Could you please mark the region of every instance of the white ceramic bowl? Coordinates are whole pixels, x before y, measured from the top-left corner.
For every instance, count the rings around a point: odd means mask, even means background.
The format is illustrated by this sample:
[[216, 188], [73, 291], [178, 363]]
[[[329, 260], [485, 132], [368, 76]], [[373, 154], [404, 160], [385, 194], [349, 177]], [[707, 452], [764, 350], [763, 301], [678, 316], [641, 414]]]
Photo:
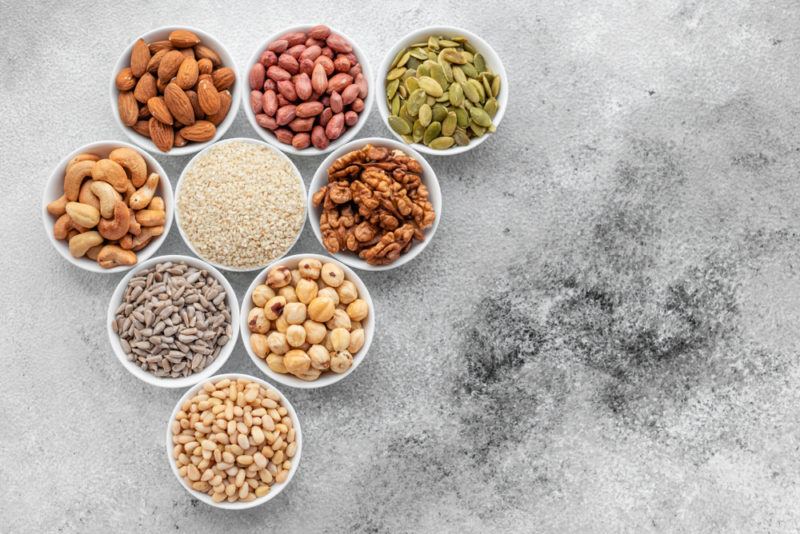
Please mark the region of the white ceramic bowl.
[[223, 122], [217, 126], [215, 135], [211, 140], [202, 143], [190, 142], [182, 147], [174, 147], [167, 152], [163, 152], [147, 137], [141, 135], [131, 128], [123, 124], [119, 116], [118, 99], [119, 91], [116, 86], [115, 81], [116, 75], [124, 68], [130, 66], [130, 54], [134, 44], [139, 38], [143, 39], [148, 43], [155, 41], [167, 39], [170, 33], [178, 28], [192, 31], [201, 39], [201, 43], [211, 48], [220, 56], [223, 66], [228, 67], [236, 71], [236, 65], [232, 56], [222, 43], [211, 35], [201, 30], [187, 26], [163, 26], [136, 37], [124, 51], [118, 60], [111, 75], [110, 91], [113, 116], [119, 126], [131, 140], [135, 144], [144, 149], [160, 155], [180, 156], [195, 153], [212, 144], [223, 137], [235, 119], [240, 103], [241, 93], [238, 86], [244, 85], [239, 78], [230, 89], [232, 100], [229, 111]]
[[[209, 378], [221, 368], [230, 356], [236, 343], [236, 333], [239, 328], [239, 304], [234, 290], [228, 281], [217, 269], [203, 261], [193, 257], [178, 255], [164, 255], [150, 259], [135, 266], [118, 284], [111, 298], [107, 312], [106, 326], [111, 346], [118, 360], [129, 372], [141, 380], [151, 385], [168, 388], [180, 388], [192, 386]], [[112, 329], [112, 323], [125, 291], [131, 278], [144, 269], [153, 268], [156, 264], [168, 261], [175, 263], [182, 262], [195, 267], [206, 270], [216, 278], [224, 288], [227, 296], [226, 300], [230, 310], [232, 335], [213, 362], [200, 372], [185, 377], [177, 378], [158, 377], [142, 369], [137, 365], [129, 360], [121, 346], [119, 337]]]
[[279, 142], [271, 132], [261, 127], [257, 122], [249, 101], [250, 87], [248, 82], [250, 69], [257, 61], [269, 44], [287, 33], [298, 31], [306, 32], [314, 26], [309, 24], [287, 28], [270, 36], [259, 44], [239, 75], [244, 82], [240, 86], [239, 96], [248, 120], [257, 134], [268, 143], [289, 154], [307, 156], [317, 156], [331, 152], [354, 138], [366, 122], [375, 100], [375, 89], [372, 85], [372, 73], [366, 56], [354, 40], [336, 29], [331, 27], [332, 32], [341, 36], [349, 42], [362, 68], [362, 74], [370, 85], [364, 109], [359, 115], [359, 120], [354, 126], [347, 129], [342, 136], [331, 142], [326, 149], [320, 150], [312, 145], [305, 149], [299, 150], [289, 145]]
[[[42, 215], [45, 231], [55, 249], [61, 256], [72, 264], [85, 270], [98, 273], [120, 273], [136, 267], [153, 255], [165, 240], [173, 221], [174, 207], [173, 193], [167, 174], [155, 158], [146, 152], [134, 146], [124, 142], [108, 140], [96, 142], [85, 145], [75, 150], [62, 159], [49, 177], [43, 196], [42, 207]], [[160, 175], [157, 195], [162, 197], [165, 203], [166, 217], [163, 234], [154, 239], [145, 247], [137, 252], [138, 264], [133, 266], [120, 266], [109, 269], [102, 268], [96, 261], [84, 257], [76, 258], [70, 254], [67, 240], [56, 240], [53, 234], [53, 225], [58, 218], [47, 213], [47, 205], [63, 195], [64, 176], [67, 164], [76, 156], [82, 153], [93, 153], [105, 158], [113, 149], [124, 147], [135, 150], [145, 159], [149, 173], [154, 172]]]
[[[338, 382], [354, 372], [367, 356], [374, 335], [376, 316], [375, 308], [367, 287], [357, 274], [353, 270], [330, 257], [310, 253], [293, 255], [273, 262], [256, 276], [247, 291], [242, 301], [240, 328], [243, 344], [253, 363], [266, 375], [274, 381], [295, 388], [310, 389], [324, 387]], [[247, 322], [247, 318], [253, 306], [252, 295], [254, 290], [259, 284], [264, 284], [269, 270], [278, 265], [284, 265], [292, 269], [296, 268], [300, 259], [311, 258], [317, 259], [324, 263], [331, 262], [341, 266], [345, 273], [346, 279], [352, 281], [359, 293], [359, 298], [365, 300], [369, 308], [369, 314], [362, 322], [362, 326], [365, 332], [365, 339], [363, 347], [354, 355], [351, 367], [344, 373], [339, 374], [328, 371], [324, 373], [315, 381], [304, 381], [290, 374], [277, 373], [270, 369], [265, 360], [258, 357], [252, 350], [249, 339], [251, 334]]]
[[314, 207], [312, 200], [313, 195], [328, 183], [327, 171], [336, 159], [351, 151], [357, 150], [368, 144], [388, 147], [392, 149], [399, 149], [417, 160], [423, 168], [422, 182], [426, 185], [429, 191], [429, 199], [435, 211], [436, 216], [432, 226], [425, 230], [425, 239], [421, 242], [415, 240], [410, 249], [393, 263], [386, 265], [372, 265], [355, 254], [349, 251], [341, 252], [331, 255], [338, 260], [352, 267], [367, 271], [385, 271], [404, 265], [419, 255], [433, 238], [441, 218], [442, 204], [442, 196], [437, 177], [432, 167], [415, 149], [403, 142], [382, 138], [362, 138], [351, 142], [341, 147], [328, 156], [320, 165], [311, 181], [308, 193], [308, 217], [314, 233], [320, 243], [324, 246], [319, 223], [319, 219], [322, 211], [320, 207]]
[[[289, 163], [296, 174], [304, 196], [306, 196], [306, 191], [304, 182], [301, 174], [290, 158], [270, 144], [251, 138], [229, 138], [214, 144], [213, 146], [220, 146], [227, 143], [236, 142], [244, 142], [264, 146]], [[262, 269], [266, 264], [247, 268], [227, 266], [214, 262], [209, 259], [203, 257], [195, 248], [181, 226], [181, 217], [178, 209], [176, 209], [176, 221], [179, 232], [184, 241], [193, 253], [207, 262], [220, 269], [237, 272], [247, 272]], [[213, 147], [208, 147], [192, 158], [189, 163], [185, 166], [178, 180], [175, 191], [175, 198], [176, 206], [179, 199], [182, 185], [185, 176], [187, 172], [193, 165], [196, 159], [200, 158], [204, 153]], [[307, 210], [304, 210], [303, 217], [303, 223], [293, 241], [277, 259], [283, 256], [292, 248], [299, 238], [305, 226], [307, 217]]]
[[182, 405], [202, 389], [203, 384], [198, 384], [186, 391], [174, 408], [167, 423], [166, 438], [166, 447], [167, 459], [173, 473], [184, 489], [194, 497], [206, 504], [218, 508], [232, 510], [240, 510], [252, 508], [263, 504], [276, 497], [288, 486], [298, 469], [301, 458], [303, 441], [300, 421], [294, 408], [284, 394], [274, 386], [259, 378], [244, 374], [234, 373], [217, 375], [213, 377], [214, 383], [224, 379], [246, 379], [259, 384], [265, 388], [273, 390], [280, 396], [282, 405], [286, 408], [295, 428], [295, 441], [297, 445], [296, 452], [292, 459], [292, 465], [287, 478], [283, 483], [274, 483], [266, 495], [251, 501], [222, 502], [216, 503], [207, 494], [193, 490], [179, 474], [177, 466], [173, 456], [173, 447], [171, 425]]
[[[508, 105], [509, 81], [500, 58], [487, 42], [470, 32], [460, 28], [448, 26], [432, 26], [411, 32], [402, 38], [387, 53], [378, 70], [375, 84], [376, 92], [380, 92], [382, 97], [377, 99], [378, 110], [388, 130], [400, 141], [405, 144], [401, 136], [388, 125], [389, 109], [385, 96], [385, 78], [396, 55], [410, 44], [427, 40], [430, 35], [452, 37], [463, 36], [484, 56], [486, 63], [494, 73], [499, 74], [501, 78], [501, 88], [497, 98], [499, 106], [497, 113], [493, 119], [493, 123], [498, 128]], [[478, 146], [493, 134], [488, 133], [476, 139], [472, 139], [468, 145], [464, 146], [455, 145], [449, 149], [441, 150], [434, 150], [421, 143], [415, 143], [411, 145], [417, 150], [426, 154], [438, 156], [454, 155], [466, 152]]]

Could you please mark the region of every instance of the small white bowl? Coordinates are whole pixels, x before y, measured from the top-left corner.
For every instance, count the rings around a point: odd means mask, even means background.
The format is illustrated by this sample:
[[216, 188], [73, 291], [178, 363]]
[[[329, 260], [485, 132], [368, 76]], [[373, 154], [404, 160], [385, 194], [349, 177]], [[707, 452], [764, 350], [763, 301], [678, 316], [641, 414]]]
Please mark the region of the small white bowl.
[[[155, 158], [146, 152], [128, 143], [108, 140], [91, 143], [83, 146], [73, 151], [60, 161], [50, 176], [44, 191], [42, 206], [42, 215], [45, 231], [55, 249], [61, 256], [72, 264], [85, 270], [98, 273], [119, 273], [135, 268], [154, 254], [165, 240], [172, 224], [174, 211], [174, 205], [173, 192], [167, 174]], [[53, 234], [53, 225], [57, 219], [47, 212], [47, 205], [63, 195], [64, 177], [67, 164], [76, 156], [83, 153], [92, 153], [102, 157], [107, 157], [112, 150], [122, 147], [133, 149], [145, 159], [149, 173], [155, 172], [160, 175], [157, 195], [162, 197], [165, 203], [166, 219], [163, 233], [141, 250], [136, 252], [138, 263], [132, 266], [120, 266], [108, 269], [102, 267], [95, 261], [85, 257], [75, 258], [70, 254], [67, 240], [56, 240]]]
[[[400, 51], [409, 45], [418, 42], [427, 41], [429, 36], [464, 37], [484, 56], [486, 63], [492, 70], [501, 77], [501, 87], [497, 99], [499, 108], [493, 120], [494, 125], [498, 128], [508, 105], [509, 81], [500, 57], [488, 43], [473, 33], [460, 28], [448, 26], [430, 26], [408, 34], [398, 41], [386, 54], [378, 70], [375, 85], [377, 91], [381, 91], [383, 97], [377, 99], [377, 106], [384, 123], [393, 136], [405, 145], [405, 141], [388, 125], [389, 109], [385, 96], [385, 79], [394, 58]], [[415, 143], [411, 145], [420, 152], [436, 156], [445, 156], [458, 154], [466, 152], [476, 147], [485, 141], [492, 134], [488, 133], [476, 139], [472, 139], [468, 145], [464, 146], [455, 145], [449, 149], [439, 150], [432, 149], [421, 143]]]
[[[354, 372], [366, 357], [374, 336], [376, 313], [374, 305], [367, 287], [357, 274], [351, 269], [332, 258], [317, 254], [298, 254], [274, 261], [257, 275], [246, 292], [242, 302], [240, 327], [243, 344], [253, 363], [266, 375], [274, 381], [290, 387], [305, 389], [321, 388], [338, 382]], [[290, 374], [277, 373], [270, 369], [265, 360], [258, 357], [252, 350], [249, 339], [251, 334], [247, 322], [248, 315], [253, 307], [252, 296], [254, 289], [259, 285], [265, 283], [269, 270], [278, 265], [284, 265], [293, 270], [300, 263], [300, 259], [311, 258], [319, 260], [323, 263], [331, 262], [340, 266], [345, 271], [346, 279], [353, 282], [359, 292], [359, 298], [365, 300], [369, 308], [369, 315], [361, 322], [365, 333], [365, 339], [363, 347], [353, 356], [353, 362], [350, 368], [344, 373], [339, 374], [328, 371], [322, 374], [316, 381], [304, 381]]]
[[[214, 144], [193, 157], [185, 167], [180, 176], [175, 189], [175, 197], [176, 207], [179, 199], [182, 185], [185, 176], [187, 172], [194, 164], [196, 159], [200, 158], [204, 153], [214, 147], [233, 142], [244, 142], [267, 147], [270, 150], [289, 163], [296, 174], [305, 198], [306, 195], [306, 188], [301, 174], [290, 158], [274, 146], [252, 138], [229, 138]], [[182, 238], [192, 252], [205, 261], [219, 269], [235, 272], [248, 272], [262, 269], [266, 264], [247, 268], [227, 266], [212, 261], [202, 256], [195, 248], [181, 226], [180, 214], [178, 209], [176, 209], [176, 220], [178, 229]], [[285, 255], [294, 245], [297, 241], [302, 233], [306, 223], [307, 215], [307, 210], [304, 210], [303, 217], [303, 223], [293, 241], [279, 257], [272, 261], [279, 259]]]
[[287, 28], [270, 36], [259, 44], [239, 75], [241, 80], [239, 96], [248, 120], [255, 131], [262, 139], [281, 150], [289, 154], [305, 156], [317, 156], [331, 152], [354, 138], [365, 124], [373, 106], [376, 92], [372, 84], [372, 76], [370, 67], [366, 56], [354, 40], [331, 26], [331, 32], [341, 36], [350, 44], [362, 68], [362, 74], [370, 85], [368, 95], [364, 101], [365, 105], [364, 109], [359, 115], [359, 120], [353, 127], [349, 127], [342, 136], [331, 142], [326, 149], [320, 150], [312, 145], [305, 149], [299, 150], [290, 145], [279, 142], [273, 134], [258, 124], [250, 104], [249, 97], [251, 89], [248, 82], [250, 69], [258, 60], [269, 44], [286, 34], [298, 31], [306, 32], [315, 26], [308, 24]]
[[294, 408], [284, 394], [274, 386], [259, 378], [244, 374], [236, 373], [230, 373], [213, 376], [214, 383], [224, 379], [246, 379], [259, 384], [263, 387], [274, 391], [280, 396], [282, 404], [286, 409], [292, 421], [295, 432], [296, 452], [292, 459], [292, 465], [287, 478], [283, 483], [274, 483], [266, 495], [251, 501], [222, 502], [216, 503], [207, 494], [193, 490], [179, 474], [177, 466], [173, 456], [173, 447], [171, 425], [183, 404], [199, 392], [204, 384], [198, 384], [185, 392], [174, 408], [167, 423], [166, 438], [166, 447], [167, 459], [173, 473], [183, 488], [193, 497], [213, 507], [231, 510], [242, 510], [252, 508], [264, 504], [277, 496], [288, 486], [298, 469], [300, 463], [302, 451], [302, 434], [300, 421]]
[[222, 61], [222, 66], [236, 70], [235, 62], [232, 56], [222, 43], [211, 35], [199, 29], [187, 26], [164, 26], [148, 32], [134, 39], [124, 51], [118, 60], [111, 75], [110, 94], [114, 119], [120, 127], [133, 143], [146, 150], [160, 155], [179, 156], [198, 152], [223, 137], [234, 121], [240, 104], [241, 93], [236, 86], [245, 85], [238, 78], [230, 90], [232, 99], [229, 111], [223, 122], [217, 126], [215, 135], [211, 140], [202, 143], [190, 142], [182, 147], [174, 147], [167, 152], [161, 151], [149, 138], [138, 133], [130, 127], [123, 124], [119, 116], [118, 99], [119, 91], [116, 86], [115, 81], [117, 74], [124, 68], [130, 66], [130, 55], [134, 44], [140, 38], [149, 43], [160, 40], [166, 40], [171, 32], [178, 29], [185, 29], [193, 32], [201, 39], [201, 43], [213, 49], [220, 57]]
[[[118, 284], [111, 298], [107, 312], [106, 326], [111, 346], [117, 358], [126, 370], [141, 380], [151, 385], [167, 388], [180, 388], [192, 386], [209, 378], [221, 368], [228, 359], [236, 343], [236, 333], [239, 328], [239, 306], [235, 291], [228, 281], [217, 269], [203, 261], [193, 257], [178, 255], [162, 255], [137, 264]], [[164, 262], [182, 263], [206, 270], [216, 278], [225, 289], [227, 303], [230, 310], [232, 335], [213, 362], [203, 370], [185, 377], [177, 378], [158, 377], [142, 369], [137, 365], [129, 360], [121, 346], [118, 334], [112, 330], [112, 323], [115, 319], [116, 311], [122, 301], [123, 295], [131, 278], [143, 269], [147, 269]]]
[[427, 187], [429, 192], [429, 199], [435, 211], [436, 215], [433, 225], [424, 231], [426, 238], [422, 241], [414, 241], [410, 249], [395, 261], [387, 265], [372, 265], [362, 259], [358, 255], [348, 251], [332, 254], [336, 259], [352, 267], [367, 271], [385, 271], [399, 267], [409, 262], [421, 253], [433, 238], [441, 218], [442, 204], [442, 196], [437, 177], [431, 165], [411, 146], [401, 141], [375, 137], [358, 139], [341, 147], [327, 157], [318, 168], [310, 184], [308, 194], [308, 217], [314, 233], [320, 243], [324, 246], [319, 220], [322, 211], [320, 207], [314, 207], [312, 200], [313, 195], [328, 183], [327, 169], [333, 164], [335, 160], [347, 153], [361, 148], [367, 144], [386, 147], [400, 150], [417, 160], [423, 168], [422, 181]]

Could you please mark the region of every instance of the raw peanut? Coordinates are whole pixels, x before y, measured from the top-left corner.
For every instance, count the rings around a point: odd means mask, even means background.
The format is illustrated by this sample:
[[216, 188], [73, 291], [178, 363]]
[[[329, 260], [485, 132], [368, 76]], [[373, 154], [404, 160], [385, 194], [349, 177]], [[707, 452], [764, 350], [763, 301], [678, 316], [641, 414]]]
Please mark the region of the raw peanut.
[[256, 121], [258, 125], [266, 129], [273, 130], [279, 127], [276, 121], [273, 117], [263, 114], [256, 114]]
[[172, 116], [179, 122], [184, 125], [192, 125], [195, 121], [195, 113], [190, 100], [186, 93], [175, 83], [169, 83], [166, 87], [164, 93], [164, 100]]
[[349, 85], [343, 90], [341, 94], [342, 102], [345, 105], [349, 105], [353, 103], [358, 96], [360, 90], [359, 86], [354, 83]]
[[353, 50], [351, 45], [342, 37], [338, 35], [334, 34], [330, 34], [326, 39], [326, 43], [329, 48], [337, 52], [344, 53], [349, 53]]
[[356, 98], [353, 102], [351, 106], [351, 110], [357, 112], [355, 113], [360, 113], [364, 110], [365, 106], [364, 101], [360, 98]]
[[329, 144], [329, 140], [325, 134], [325, 130], [323, 126], [318, 125], [313, 127], [311, 135], [311, 143], [317, 148], [322, 150], [326, 148]]
[[266, 79], [264, 83], [263, 90], [265, 91], [269, 90], [276, 91], [277, 89], [277, 85], [275, 81], [271, 79]]
[[301, 73], [294, 78], [294, 88], [297, 95], [301, 100], [308, 100], [312, 95], [313, 91], [311, 83], [309, 76], [305, 73]]
[[174, 134], [173, 127], [160, 121], [153, 117], [149, 120], [148, 125], [150, 137], [157, 148], [163, 152], [167, 152], [172, 148], [174, 141]]
[[144, 104], [151, 98], [157, 96], [158, 92], [155, 79], [148, 71], [139, 79], [133, 93], [137, 101]]
[[300, 55], [298, 59], [302, 61], [304, 59], [308, 59], [312, 61], [321, 55], [321, 47], [317, 45], [308, 46]]
[[329, 47], [326, 44], [326, 46], [322, 48], [322, 55], [332, 60], [335, 54], [333, 50]]
[[[197, 91], [199, 104], [202, 111], [208, 115], [216, 113], [219, 109], [220, 104], [219, 93], [210, 79], [202, 79], [198, 82]], [[182, 134], [187, 139], [191, 140], [192, 139]]]
[[302, 44], [306, 39], [306, 33], [300, 31], [288, 33], [279, 39], [287, 41], [288, 47], [293, 47], [297, 45]]
[[294, 85], [291, 81], [286, 80], [278, 81], [278, 90], [287, 100], [288, 101], [293, 101], [297, 99], [297, 94], [295, 90]]
[[334, 113], [341, 113], [343, 109], [343, 100], [341, 96], [338, 92], [335, 91], [330, 94], [330, 98], [329, 103], [330, 103], [330, 107]]
[[323, 111], [324, 107], [322, 103], [317, 101], [313, 101], [311, 102], [305, 102], [296, 106], [296, 116], [301, 118], [305, 118], [317, 116]]
[[287, 124], [295, 118], [296, 114], [296, 106], [290, 104], [281, 107], [277, 109], [276, 116], [276, 121], [278, 125], [282, 126]]
[[69, 239], [69, 250], [72, 256], [78, 258], [84, 256], [89, 249], [103, 243], [103, 237], [96, 231], [87, 231], [89, 232], [80, 233]]
[[334, 66], [335, 70], [339, 72], [343, 72], [347, 73], [351, 68], [351, 64], [348, 58], [343, 55], [338, 55], [334, 60]]
[[181, 63], [177, 73], [175, 83], [180, 87], [185, 90], [191, 89], [197, 82], [199, 74], [199, 69], [198, 62], [193, 58], [186, 57]]
[[221, 59], [219, 55], [212, 49], [206, 46], [201, 44], [197, 44], [194, 48], [196, 57], [200, 60], [210, 60], [213, 66], [217, 66], [221, 65]]
[[288, 125], [291, 130], [295, 132], [310, 132], [312, 129], [314, 121], [313, 117], [309, 118], [296, 118], [291, 121]]
[[160, 176], [156, 173], [151, 173], [144, 185], [135, 192], [130, 198], [128, 204], [134, 210], [138, 210], [143, 209], [148, 206], [154, 195], [160, 179]]
[[228, 67], [225, 67], [214, 70], [211, 74], [213, 83], [217, 90], [221, 92], [232, 87], [235, 82], [236, 77], [234, 71]]
[[325, 134], [330, 140], [334, 140], [341, 136], [344, 130], [344, 115], [341, 113], [337, 113], [329, 120], [325, 128]]
[[283, 52], [288, 48], [289, 44], [287, 40], [283, 39], [279, 39], [269, 44], [266, 50], [279, 54]]
[[143, 227], [160, 226], [164, 226], [166, 219], [166, 215], [164, 210], [143, 209], [136, 212], [135, 217], [136, 221]]
[[317, 93], [321, 94], [325, 92], [327, 88], [328, 84], [328, 79], [323, 63], [317, 63], [312, 73], [311, 79], [311, 83], [313, 90]]
[[292, 131], [288, 129], [284, 128], [279, 128], [274, 131], [274, 133], [279, 142], [286, 144], [291, 144], [294, 135]]
[[125, 91], [118, 94], [118, 104], [120, 119], [125, 126], [132, 126], [137, 122], [138, 116], [138, 107], [136, 99], [131, 91]]
[[290, 103], [282, 94], [278, 93], [277, 92], [276, 96], [278, 103], [278, 107], [284, 106], [289, 104]]
[[51, 215], [58, 217], [66, 213], [66, 204], [67, 202], [66, 195], [62, 195], [62, 196], [55, 200], [51, 202], [47, 205], [47, 212]]
[[277, 56], [274, 51], [266, 50], [260, 55], [259, 62], [263, 64], [266, 69], [271, 66], [277, 64]]
[[120, 239], [127, 233], [130, 225], [130, 211], [124, 201], [120, 200], [115, 204], [113, 214], [113, 219], [109, 220], [104, 218], [99, 221], [98, 228], [100, 235], [107, 239], [112, 241]]
[[[331, 76], [335, 71], [334, 64], [332, 60], [328, 57], [324, 55], [320, 55], [315, 61], [315, 65], [322, 65], [326, 76]], [[323, 91], [317, 91], [321, 93], [325, 91]]]
[[225, 118], [229, 112], [232, 101], [232, 97], [230, 91], [226, 90], [219, 93], [220, 106], [217, 113], [209, 115], [205, 118], [215, 126], [218, 126]]
[[123, 91], [131, 91], [135, 87], [136, 83], [136, 77], [133, 76], [132, 70], [128, 66], [120, 71], [117, 75], [115, 79], [115, 84], [118, 90]]
[[286, 71], [291, 74], [296, 74], [299, 70], [299, 64], [298, 60], [287, 52], [282, 54], [278, 58], [278, 66]]
[[325, 44], [324, 41], [325, 40], [315, 39], [311, 37], [308, 37], [305, 42], [306, 47], [317, 46], [321, 47]]
[[168, 82], [170, 80], [176, 75], [181, 64], [184, 61], [185, 57], [179, 50], [169, 50], [162, 58], [159, 64], [157, 73], [158, 79], [164, 82]]
[[184, 127], [179, 132], [182, 137], [190, 141], [201, 142], [205, 142], [211, 140], [214, 136], [216, 132], [216, 127], [212, 122], [205, 120], [196, 121], [194, 125]]
[[309, 59], [300, 59], [300, 72], [309, 76], [310, 77], [312, 75], [314, 67], [315, 66], [313, 61]]
[[191, 31], [183, 29], [178, 29], [170, 33], [169, 38], [170, 43], [177, 48], [189, 48], [199, 44], [201, 39]]
[[147, 72], [157, 75], [157, 71], [161, 61], [164, 56], [170, 49], [162, 49], [157, 52], [153, 54], [148, 63], [146, 68]]
[[265, 114], [269, 116], [274, 116], [277, 111], [278, 107], [277, 94], [272, 90], [268, 90], [264, 92], [262, 102], [262, 108]]
[[320, 115], [319, 122], [319, 124], [323, 126], [323, 127], [327, 125], [333, 115], [333, 111], [330, 107], [326, 107]]
[[214, 65], [211, 60], [206, 58], [203, 58], [197, 61], [198, 67], [198, 76], [204, 74], [211, 74], [213, 70]]
[[107, 182], [113, 186], [115, 190], [121, 193], [126, 192], [129, 188], [130, 183], [124, 169], [115, 161], [108, 159], [102, 159], [95, 163], [91, 170], [92, 179], [96, 181], [102, 181]]
[[251, 68], [249, 75], [249, 83], [251, 90], [257, 90], [262, 88], [265, 78], [266, 73], [264, 65], [260, 63], [255, 63]]
[[133, 75], [138, 78], [142, 76], [146, 70], [149, 61], [151, 57], [151, 52], [146, 42], [140, 38], [134, 44], [132, 48], [130, 60], [130, 68]]
[[307, 148], [310, 144], [310, 135], [307, 133], [298, 133], [293, 136], [291, 144], [294, 148], [299, 150]]
[[368, 82], [366, 78], [360, 73], [355, 76], [355, 82], [359, 87], [359, 92], [358, 97], [362, 99], [366, 98], [368, 94]]
[[97, 256], [98, 263], [104, 268], [112, 268], [123, 265], [127, 266], [136, 264], [137, 258], [134, 252], [124, 250], [118, 246], [112, 245], [105, 245], [100, 251]]
[[163, 98], [164, 97], [154, 97], [148, 100], [147, 107], [152, 116], [161, 122], [169, 125], [173, 125], [173, 118]]
[[291, 74], [284, 69], [276, 65], [268, 67], [266, 74], [268, 78], [273, 80], [276, 82], [284, 80], [291, 80]]
[[342, 90], [353, 82], [353, 78], [349, 74], [343, 73], [338, 73], [329, 79], [326, 91], [329, 93], [335, 92], [341, 92]]
[[354, 77], [354, 78], [360, 74], [362, 74], [362, 69], [360, 64], [359, 64], [352, 67], [351, 68], [348, 72], [350, 75]]
[[120, 194], [107, 182], [95, 181], [91, 181], [91, 190], [99, 200], [101, 216], [105, 218], [112, 218], [114, 207], [121, 198]]
[[66, 204], [65, 209], [71, 220], [77, 224], [85, 228], [94, 228], [100, 221], [100, 213], [98, 209], [90, 205], [77, 202], [70, 202]]
[[147, 177], [147, 165], [143, 157], [135, 150], [125, 147], [120, 147], [112, 151], [107, 158], [119, 164], [122, 168], [126, 170], [129, 178], [134, 187], [139, 187], [144, 184]]
[[358, 115], [359, 114], [354, 111], [350, 110], [345, 113], [345, 124], [350, 127], [354, 126], [358, 121]]
[[324, 40], [331, 34], [330, 28], [325, 25], [317, 25], [313, 27], [308, 31], [308, 36], [315, 39]]
[[252, 90], [250, 93], [250, 105], [252, 110], [254, 114], [258, 114], [262, 112], [263, 108], [263, 95], [260, 91], [256, 90]]

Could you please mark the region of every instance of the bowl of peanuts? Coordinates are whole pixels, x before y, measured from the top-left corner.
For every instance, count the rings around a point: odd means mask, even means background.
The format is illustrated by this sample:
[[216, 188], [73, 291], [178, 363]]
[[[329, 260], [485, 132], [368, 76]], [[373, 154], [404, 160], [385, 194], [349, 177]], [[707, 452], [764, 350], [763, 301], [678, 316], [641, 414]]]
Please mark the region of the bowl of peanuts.
[[243, 374], [231, 373], [217, 375], [189, 389], [177, 403], [170, 416], [166, 432], [166, 452], [171, 469], [182, 486], [195, 498], [211, 506], [231, 510], [241, 510], [261, 505], [277, 496], [289, 485], [299, 466], [302, 449], [302, 433], [297, 413], [289, 401], [278, 389], [261, 379]]
[[242, 300], [240, 329], [244, 346], [253, 363], [272, 380], [291, 387], [307, 389], [332, 385], [354, 372], [367, 355], [375, 331], [375, 309], [367, 287], [353, 270], [332, 258], [315, 254], [298, 254], [274, 261], [257, 275]]

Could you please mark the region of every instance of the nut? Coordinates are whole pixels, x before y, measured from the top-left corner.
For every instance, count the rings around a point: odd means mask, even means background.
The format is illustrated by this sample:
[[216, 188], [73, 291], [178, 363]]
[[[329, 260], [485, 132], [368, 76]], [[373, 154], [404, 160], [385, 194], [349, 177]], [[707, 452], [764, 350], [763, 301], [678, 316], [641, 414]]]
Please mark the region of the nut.
[[265, 310], [265, 316], [270, 320], [277, 320], [279, 316], [283, 313], [284, 308], [287, 303], [285, 297], [281, 296], [276, 296], [268, 300], [264, 308]]
[[270, 321], [265, 317], [263, 308], [256, 307], [251, 309], [248, 315], [248, 326], [251, 332], [261, 334], [265, 334], [269, 332], [270, 325]]
[[315, 321], [309, 320], [304, 321], [303, 326], [306, 331], [306, 342], [314, 344], [315, 343], [321, 343], [326, 337], [328, 330], [324, 324]]
[[286, 335], [284, 333], [273, 331], [267, 336], [266, 341], [271, 352], [279, 355], [283, 355], [290, 350]]
[[296, 349], [287, 352], [283, 359], [283, 362], [288, 372], [294, 374], [303, 373], [309, 370], [311, 364], [311, 360], [307, 353], [301, 350]]
[[87, 231], [89, 232], [80, 233], [69, 239], [69, 250], [72, 256], [78, 258], [84, 256], [89, 249], [103, 243], [103, 238], [97, 231]]
[[115, 205], [113, 213], [113, 219], [103, 219], [99, 221], [98, 228], [99, 233], [105, 238], [111, 241], [119, 240], [127, 233], [130, 226], [130, 211], [124, 201], [120, 200]]
[[324, 346], [315, 344], [308, 349], [307, 353], [310, 358], [312, 368], [323, 371], [330, 368], [330, 354]]
[[322, 264], [319, 260], [311, 258], [301, 259], [298, 266], [300, 273], [302, 277], [314, 280], [318, 279], [320, 276]]
[[335, 353], [330, 361], [330, 370], [336, 373], [344, 373], [352, 366], [353, 358], [352, 354], [348, 350], [343, 350]]
[[311, 302], [308, 306], [308, 315], [312, 320], [323, 323], [329, 320], [333, 316], [335, 309], [335, 305], [333, 301], [326, 297], [317, 297], [311, 301]]
[[284, 316], [288, 324], [293, 325], [301, 325], [306, 319], [306, 305], [299, 302], [288, 302], [284, 309]]
[[100, 212], [92, 206], [76, 202], [70, 202], [66, 204], [66, 212], [75, 223], [85, 228], [92, 228], [96, 226], [100, 220]]
[[286, 266], [277, 266], [270, 270], [267, 279], [267, 285], [274, 289], [280, 288], [288, 285], [291, 281], [291, 272]]
[[290, 324], [287, 329], [286, 334], [286, 339], [289, 345], [293, 347], [299, 347], [303, 345], [306, 341], [306, 333], [304, 327], [300, 325], [294, 324]]
[[347, 306], [347, 313], [352, 321], [361, 321], [367, 317], [369, 311], [367, 303], [362, 299], [356, 299]]
[[275, 292], [269, 287], [263, 284], [261, 284], [255, 288], [251, 297], [254, 305], [260, 307], [264, 307], [269, 299], [273, 298], [275, 296]]

